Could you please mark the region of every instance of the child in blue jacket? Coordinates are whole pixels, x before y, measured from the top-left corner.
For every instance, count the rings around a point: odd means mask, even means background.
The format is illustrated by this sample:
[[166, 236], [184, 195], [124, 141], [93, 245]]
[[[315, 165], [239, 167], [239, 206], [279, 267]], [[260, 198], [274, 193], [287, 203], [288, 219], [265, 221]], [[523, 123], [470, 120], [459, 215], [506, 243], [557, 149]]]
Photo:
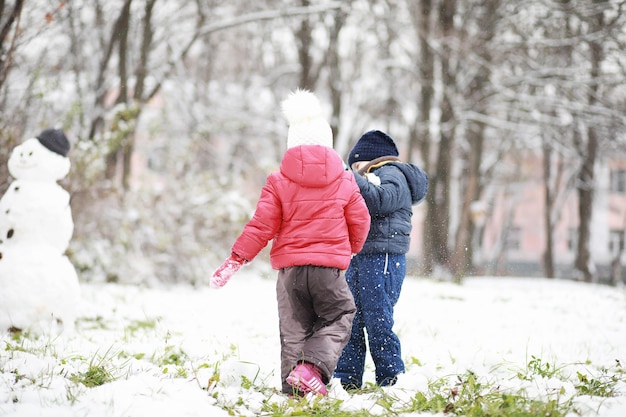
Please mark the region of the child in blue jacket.
[[378, 129], [364, 133], [349, 154], [348, 165], [353, 171], [362, 195], [368, 207], [371, 219], [370, 231], [363, 249], [353, 257], [346, 273], [346, 279], [354, 297], [357, 310], [352, 326], [351, 337], [343, 351], [334, 374], [346, 389], [361, 389], [366, 357], [366, 331], [371, 355], [376, 369], [376, 384], [382, 386], [395, 384], [398, 375], [405, 370], [399, 338], [392, 329], [394, 322], [393, 311], [399, 297], [406, 270], [406, 256], [410, 242], [412, 207], [424, 199], [428, 188], [428, 178], [426, 173], [415, 165], [401, 162], [396, 144], [390, 136]]

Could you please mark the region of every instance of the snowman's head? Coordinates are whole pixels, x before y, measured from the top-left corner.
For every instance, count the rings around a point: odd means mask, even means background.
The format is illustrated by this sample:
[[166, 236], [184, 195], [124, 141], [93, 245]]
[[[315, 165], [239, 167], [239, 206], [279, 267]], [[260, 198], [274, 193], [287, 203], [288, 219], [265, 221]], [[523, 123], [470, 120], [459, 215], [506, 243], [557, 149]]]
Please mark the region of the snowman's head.
[[55, 182], [65, 177], [68, 173], [70, 169], [70, 161], [68, 157], [55, 151], [44, 145], [40, 138], [30, 138], [20, 145], [14, 148], [8, 162], [8, 170], [15, 179], [31, 181]]

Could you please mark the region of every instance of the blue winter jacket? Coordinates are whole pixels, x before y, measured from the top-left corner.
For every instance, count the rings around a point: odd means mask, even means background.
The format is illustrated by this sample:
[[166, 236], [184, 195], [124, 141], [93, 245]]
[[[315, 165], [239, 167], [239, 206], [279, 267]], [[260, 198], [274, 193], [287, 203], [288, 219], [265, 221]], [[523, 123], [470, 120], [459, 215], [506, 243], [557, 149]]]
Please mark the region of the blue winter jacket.
[[[428, 176], [423, 170], [413, 164], [400, 162], [397, 157], [383, 157], [372, 161], [355, 173], [356, 180], [370, 213], [371, 221], [370, 230], [365, 244], [360, 254], [379, 253], [406, 254], [409, 249], [411, 228], [412, 206], [417, 204], [425, 198], [428, 188]], [[365, 175], [369, 176], [374, 175], [379, 178], [371, 177], [369, 181]]]

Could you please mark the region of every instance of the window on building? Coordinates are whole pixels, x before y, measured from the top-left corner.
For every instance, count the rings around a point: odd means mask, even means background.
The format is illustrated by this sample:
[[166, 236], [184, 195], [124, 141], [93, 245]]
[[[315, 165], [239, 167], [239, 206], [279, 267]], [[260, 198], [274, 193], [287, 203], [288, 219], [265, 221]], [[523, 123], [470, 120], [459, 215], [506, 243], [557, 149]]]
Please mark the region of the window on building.
[[614, 230], [616, 229], [610, 231], [609, 242], [609, 250], [612, 255], [615, 256], [619, 253], [623, 253], [625, 242], [625, 230]]
[[521, 228], [517, 227], [510, 227], [506, 240], [506, 249], [515, 251], [521, 249]]
[[610, 186], [611, 188], [611, 192], [615, 193], [626, 194], [626, 170], [621, 169], [611, 171], [611, 182]]

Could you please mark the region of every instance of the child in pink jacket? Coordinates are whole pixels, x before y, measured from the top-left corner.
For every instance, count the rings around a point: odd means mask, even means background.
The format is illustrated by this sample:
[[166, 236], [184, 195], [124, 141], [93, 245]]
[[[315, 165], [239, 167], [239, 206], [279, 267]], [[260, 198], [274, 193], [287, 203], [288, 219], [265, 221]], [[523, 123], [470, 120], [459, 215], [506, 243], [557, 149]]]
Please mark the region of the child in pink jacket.
[[326, 385], [332, 376], [339, 357], [349, 338], [355, 310], [354, 300], [345, 280], [344, 273], [350, 262], [351, 256], [362, 249], [369, 230], [370, 215], [352, 173], [345, 170], [341, 157], [332, 149], [333, 141], [331, 128], [322, 116], [320, 103], [314, 94], [305, 90], [296, 90], [281, 104], [289, 125], [287, 148], [278, 171], [269, 175], [252, 218], [246, 225], [233, 246], [231, 255], [214, 273], [211, 279], [211, 287], [221, 288], [241, 266], [250, 261], [272, 240], [270, 259], [272, 267], [279, 271], [276, 288], [280, 330], [282, 391], [287, 394], [303, 395], [310, 392], [323, 395], [327, 393]]

